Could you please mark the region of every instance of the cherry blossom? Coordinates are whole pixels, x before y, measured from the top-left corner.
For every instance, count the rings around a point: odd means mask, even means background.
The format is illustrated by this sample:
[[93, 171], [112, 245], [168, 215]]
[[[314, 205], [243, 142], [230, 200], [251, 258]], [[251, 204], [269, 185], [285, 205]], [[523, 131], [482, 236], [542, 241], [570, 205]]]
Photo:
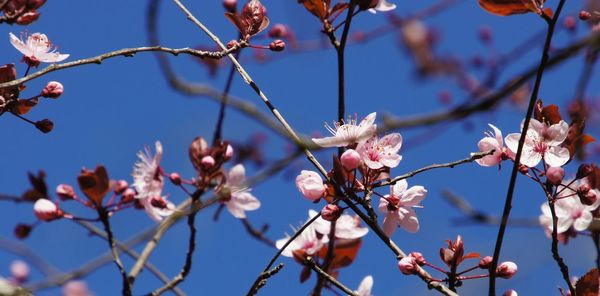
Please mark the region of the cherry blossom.
[[370, 274], [363, 279], [359, 285], [358, 289], [354, 292], [359, 296], [372, 296], [371, 289], [372, 291], [373, 281], [374, 283], [373, 278]]
[[391, 194], [381, 198], [378, 208], [381, 213], [386, 213], [383, 223], [384, 232], [390, 237], [399, 225], [407, 231], [413, 233], [419, 231], [419, 222], [417, 218], [416, 213], [413, 208], [422, 207], [418, 204], [425, 198], [427, 191], [423, 186], [413, 186], [409, 188], [406, 180], [401, 180], [391, 187]]
[[314, 201], [322, 197], [326, 189], [322, 179], [320, 175], [314, 171], [302, 170], [300, 175], [296, 176], [296, 185], [299, 190], [303, 195], [303, 196], [312, 201]]
[[224, 190], [222, 189], [221, 193], [229, 193], [229, 197], [224, 202], [229, 212], [235, 217], [241, 219], [247, 218], [246, 217], [245, 211], [252, 211], [258, 209], [261, 204], [257, 198], [250, 193], [250, 189], [245, 185], [245, 168], [241, 163], [232, 168], [229, 172], [224, 186]]
[[[543, 159], [548, 166], [556, 167], [564, 165], [570, 158], [569, 150], [567, 148], [558, 146], [566, 139], [569, 127], [567, 123], [562, 120], [558, 123], [550, 126], [535, 119], [531, 119], [527, 133], [523, 149], [523, 153], [520, 162], [527, 167], [535, 167]], [[520, 135], [519, 133], [514, 133], [506, 136], [505, 141], [507, 146], [512, 152], [516, 154]]]
[[167, 198], [159, 195], [153, 195], [146, 198], [138, 200], [143, 205], [146, 212], [151, 219], [156, 222], [160, 222], [166, 217], [170, 216], [176, 209], [174, 204], [166, 199]]
[[[493, 166], [498, 165], [502, 162], [508, 151], [504, 145], [502, 133], [497, 127], [491, 124], [487, 124], [492, 128], [493, 132], [485, 132], [486, 137], [485, 137], [478, 142], [478, 147], [480, 152], [487, 152], [494, 150], [496, 151], [492, 154], [476, 160], [477, 163], [482, 166]], [[473, 155], [474, 153], [470, 154]]]
[[[345, 239], [356, 239], [360, 238], [364, 236], [368, 233], [368, 227], [360, 227], [360, 218], [356, 216], [354, 217], [347, 214], [343, 214], [336, 220], [335, 235], [336, 238]], [[321, 217], [318, 217], [313, 223], [315, 230], [319, 233], [326, 235], [330, 233], [331, 226], [331, 222], [325, 220]], [[309, 218], [311, 219], [318, 214], [313, 210], [309, 210]]]
[[[317, 232], [313, 223], [307, 227], [304, 231], [293, 240], [290, 243], [280, 254], [287, 257], [293, 257], [293, 252], [299, 250], [303, 251], [307, 255], [313, 255], [317, 253], [329, 240], [327, 235], [323, 235], [320, 239]], [[276, 241], [276, 247], [281, 250], [286, 243], [287, 243], [290, 238], [290, 236], [286, 234], [286, 237]], [[296, 232], [295, 228], [293, 232]]]
[[12, 33], [9, 33], [10, 41], [13, 46], [24, 55], [24, 59], [27, 64], [35, 67], [39, 66], [40, 62], [50, 63], [54, 63], [62, 61], [69, 57], [69, 54], [62, 54], [58, 53], [46, 35], [41, 33], [34, 33], [28, 36], [25, 33], [26, 41], [18, 38]]
[[369, 12], [374, 13], [378, 12], [377, 11], [381, 12], [385, 12], [393, 10], [396, 8], [396, 5], [392, 3], [390, 3], [386, 0], [379, 0], [376, 7], [369, 9]]
[[[588, 228], [588, 227], [592, 221], [592, 212], [600, 206], [600, 198], [596, 199], [594, 203], [588, 206], [581, 203], [576, 191], [575, 191], [570, 188], [577, 188], [584, 184], [587, 184], [587, 179], [581, 179], [583, 180], [573, 182], [569, 187], [562, 189], [562, 185], [558, 190], [562, 190], [554, 203], [556, 215], [558, 219], [557, 224], [557, 234], [564, 233], [572, 227], [577, 231], [582, 231]], [[549, 205], [547, 202], [542, 204], [541, 208], [542, 214], [539, 218], [540, 223], [549, 235], [552, 231], [552, 217]], [[600, 195], [600, 191], [593, 189], [594, 193]], [[570, 181], [565, 181], [566, 185], [572, 182]]]
[[403, 157], [397, 154], [401, 147], [402, 143], [402, 136], [398, 133], [393, 133], [380, 138], [376, 135], [363, 142], [358, 145], [356, 150], [360, 154], [362, 159], [367, 166], [372, 169], [378, 169], [385, 167], [393, 168], [397, 166]]
[[160, 162], [162, 158], [163, 150], [162, 145], [158, 140], [155, 144], [156, 155], [155, 153], [154, 157], [147, 146], [144, 151], [138, 152], [139, 161], [135, 163], [132, 175], [134, 180], [133, 185], [137, 192], [136, 198], [141, 199], [146, 199], [152, 196], [160, 196], [164, 185], [163, 177], [160, 172]]
[[61, 217], [65, 214], [59, 208], [57, 204], [45, 198], [42, 198], [37, 200], [34, 204], [34, 212], [37, 218], [43, 221], [50, 221]]
[[334, 135], [331, 137], [327, 137], [318, 139], [314, 138], [312, 140], [318, 145], [322, 147], [342, 147], [352, 145], [366, 140], [374, 135], [376, 131], [376, 126], [374, 123], [376, 117], [376, 113], [374, 112], [365, 117], [357, 126], [357, 120], [355, 119], [349, 118], [348, 122], [335, 123], [334, 128], [326, 124], [326, 128]]

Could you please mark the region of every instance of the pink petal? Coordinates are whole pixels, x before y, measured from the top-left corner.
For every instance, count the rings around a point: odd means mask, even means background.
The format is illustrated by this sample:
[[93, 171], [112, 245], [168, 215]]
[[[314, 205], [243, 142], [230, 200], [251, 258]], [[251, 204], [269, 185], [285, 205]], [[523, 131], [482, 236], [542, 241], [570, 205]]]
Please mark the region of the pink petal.
[[548, 145], [552, 146], [556, 146], [564, 142], [568, 134], [569, 125], [563, 120], [562, 119], [559, 123], [551, 125], [546, 131], [546, 135], [547, 137], [546, 141]]
[[408, 186], [407, 181], [404, 179], [397, 181], [392, 187], [392, 194], [397, 197], [401, 197], [403, 193], [407, 190]]
[[30, 56], [33, 54], [32, 53], [26, 45], [18, 38], [12, 33], [9, 33], [9, 39], [11, 44], [20, 52], [24, 55], [26, 56]]
[[241, 187], [243, 184], [245, 180], [245, 169], [243, 165], [242, 164], [238, 164], [232, 168], [231, 169], [228, 174], [226, 182], [229, 187]]
[[542, 158], [542, 155], [539, 153], [534, 151], [532, 147], [526, 144], [523, 148], [523, 150], [520, 161], [521, 163], [522, 164], [528, 167], [534, 167], [538, 165]]
[[333, 136], [331, 137], [327, 137], [318, 139], [316, 138], [312, 138], [312, 141], [316, 144], [322, 147], [341, 147], [346, 146], [350, 144], [348, 140], [341, 137]]
[[410, 207], [419, 205], [419, 204], [425, 197], [427, 193], [427, 190], [422, 186], [413, 186], [404, 193], [400, 201], [401, 205]]
[[384, 218], [383, 223], [383, 230], [385, 234], [390, 238], [397, 228], [399, 223], [399, 218], [396, 212], [395, 211], [393, 212], [388, 212]]
[[400, 218], [399, 225], [407, 231], [413, 233], [417, 232], [419, 229], [419, 222], [417, 218], [416, 214], [414, 210], [409, 208], [400, 208], [398, 212], [403, 214], [398, 216], [400, 216]]
[[568, 149], [564, 147], [563, 147], [553, 146], [555, 147], [550, 147], [546, 153], [544, 155], [544, 159], [546, 163], [550, 166], [554, 167], [558, 167], [562, 166], [568, 162], [570, 158], [570, 154]]

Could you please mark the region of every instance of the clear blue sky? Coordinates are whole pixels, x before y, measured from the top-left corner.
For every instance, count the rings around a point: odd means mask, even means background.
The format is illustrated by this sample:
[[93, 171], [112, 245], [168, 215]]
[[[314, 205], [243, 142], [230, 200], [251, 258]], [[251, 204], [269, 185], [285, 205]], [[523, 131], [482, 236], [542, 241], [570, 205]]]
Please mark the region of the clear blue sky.
[[[90, 65], [53, 73], [28, 83], [23, 95], [33, 95], [50, 80], [58, 80], [65, 85], [65, 94], [57, 101], [44, 101], [28, 116], [33, 119], [51, 118], [55, 123], [55, 131], [45, 135], [7, 113], [0, 118], [3, 138], [0, 148], [0, 189], [2, 193], [18, 195], [28, 189], [27, 171], [46, 170], [51, 189], [61, 183], [75, 184], [79, 169], [104, 164], [113, 179], [129, 179], [137, 150], [160, 139], [165, 149], [163, 165], [167, 172], [176, 171], [189, 178], [194, 174], [187, 155], [187, 146], [195, 136], [211, 137], [218, 106], [207, 99], [186, 97], [171, 90], [163, 78], [153, 54], [141, 53], [132, 58], [116, 58], [99, 65]], [[412, 63], [397, 40], [398, 32], [392, 32], [367, 44], [349, 47], [347, 54], [347, 112], [361, 117], [373, 111], [401, 116], [430, 112], [444, 108], [438, 101], [439, 91], [449, 90], [458, 104], [467, 96], [449, 79], [419, 80]], [[497, 231], [495, 227], [455, 225], [452, 220], [461, 215], [441, 199], [441, 191], [448, 189], [468, 199], [475, 207], [494, 214], [501, 213], [510, 169], [481, 168], [475, 165], [464, 165], [456, 168], [429, 172], [409, 180], [410, 185], [424, 185], [430, 191], [419, 214], [422, 230], [415, 235], [398, 230], [393, 237], [404, 251], [421, 251], [429, 261], [440, 264], [437, 253], [444, 241], [462, 235], [468, 251], [491, 255]], [[43, 6], [41, 20], [28, 27], [29, 32], [45, 32], [62, 52], [71, 54], [70, 60], [88, 57], [116, 49], [146, 45], [145, 19], [146, 1], [52, 1]], [[303, 133], [324, 132], [323, 122], [335, 119], [337, 112], [336, 58], [333, 49], [292, 55], [264, 65], [254, 61], [249, 51], [243, 52], [248, 71], [295, 129]], [[224, 211], [218, 222], [212, 221], [213, 208], [199, 214], [198, 247], [191, 276], [180, 286], [189, 294], [236, 295], [244, 294], [275, 251], [252, 239], [237, 220]], [[506, 133], [518, 131], [524, 110], [504, 104], [495, 112], [476, 116], [465, 122], [438, 125], [434, 129], [400, 130], [404, 137], [403, 160], [393, 173], [397, 175], [433, 163], [457, 160], [476, 150], [476, 144], [491, 121]], [[491, 52], [477, 40], [477, 31], [483, 25], [491, 27], [498, 52], [505, 52], [545, 27], [533, 14], [503, 18], [484, 13], [473, 0], [466, 1], [439, 15], [425, 20], [426, 24], [438, 30], [440, 38], [438, 52], [467, 60], [475, 54], [485, 56]], [[499, 280], [499, 292], [512, 287], [522, 295], [557, 295], [557, 285], [565, 286], [550, 253], [550, 242], [540, 228], [509, 228], [501, 259], [518, 262], [520, 272], [511, 280]], [[393, 255], [373, 234], [368, 233], [356, 262], [341, 272], [340, 280], [354, 289], [365, 275], [374, 275], [374, 295], [432, 295], [417, 278], [404, 276], [398, 271]], [[39, 226], [25, 242], [41, 256], [63, 271], [68, 271], [106, 251], [106, 243], [66, 220]], [[321, 208], [306, 202], [289, 179], [279, 175], [270, 181], [254, 188], [253, 192], [262, 202], [262, 208], [248, 215], [255, 225], [269, 224], [268, 237], [277, 239], [307, 217], [308, 208]], [[190, 23], [170, 1], [162, 1], [160, 32], [163, 45], [173, 47], [212, 45], [205, 35]], [[318, 22], [295, 1], [264, 0], [272, 23], [288, 23], [302, 41], [321, 38]], [[225, 139], [241, 142], [257, 131], [267, 133], [264, 157], [272, 161], [285, 155], [286, 141], [239, 113], [228, 112], [224, 129]], [[573, 94], [582, 63], [580, 57], [549, 72], [544, 81], [540, 95], [545, 101], [563, 106]], [[183, 223], [170, 231], [150, 260], [169, 275], [176, 275], [183, 261], [189, 232]], [[237, 37], [235, 29], [223, 15], [221, 0], [207, 1], [185, 1], [194, 14], [225, 41]], [[306, 295], [314, 285], [314, 278], [303, 286], [298, 282], [300, 265], [284, 257], [285, 268], [261, 291], [261, 295]], [[593, 266], [594, 246], [589, 238], [580, 236], [560, 250], [574, 275], [581, 275]], [[527, 179], [519, 178], [512, 217], [538, 217], [544, 197]], [[178, 72], [188, 80], [210, 83], [219, 90], [225, 85], [226, 70], [212, 80], [205, 67], [184, 55], [171, 59]], [[96, 295], [116, 295], [121, 289], [119, 275], [114, 265], [109, 264], [85, 278]], [[0, 235], [10, 237], [15, 223], [35, 221], [30, 205], [3, 203], [0, 209]], [[154, 223], [142, 212], [127, 211], [116, 215], [113, 220], [117, 237], [123, 240]], [[2, 24], [0, 30], [5, 42], [0, 48], [3, 63], [16, 63], [20, 76], [26, 68], [19, 61], [21, 56], [8, 42], [8, 32], [18, 33], [26, 28]], [[511, 65], [502, 75], [501, 82], [538, 63], [539, 45], [532, 44], [536, 49]], [[356, 18], [352, 29], [366, 30], [385, 24], [385, 15], [365, 13]], [[267, 112], [254, 93], [237, 76], [231, 94], [245, 98]], [[146, 271], [135, 285], [136, 295], [149, 292], [160, 284]], [[480, 295], [487, 291], [487, 280], [468, 281], [460, 291], [465, 295]], [[395, 13], [402, 15], [426, 6], [430, 1], [394, 1], [399, 6]], [[0, 250], [0, 275], [6, 275], [13, 255]], [[425, 132], [436, 136], [416, 147], [410, 139]], [[573, 15], [581, 9], [579, 1], [568, 1], [564, 13]], [[559, 48], [574, 38], [561, 31], [554, 45]], [[183, 193], [172, 187], [167, 187], [173, 201], [183, 201]], [[597, 79], [593, 79], [588, 92], [597, 98], [600, 88]], [[93, 214], [72, 204], [69, 209], [82, 215]], [[43, 291], [39, 295], [57, 295], [58, 289]], [[327, 162], [332, 151], [318, 154]], [[32, 281], [43, 279], [39, 273], [33, 273]], [[571, 163], [567, 172], [573, 174], [577, 167]], [[580, 23], [580, 36], [584, 35], [584, 26]], [[308, 168], [308, 162], [302, 159], [300, 164]], [[551, 0], [546, 4], [553, 7], [557, 1]], [[130, 267], [133, 261], [125, 259], [126, 266]], [[483, 72], [472, 72], [480, 79]], [[290, 168], [294, 176], [300, 169]], [[256, 171], [250, 166], [249, 175]]]

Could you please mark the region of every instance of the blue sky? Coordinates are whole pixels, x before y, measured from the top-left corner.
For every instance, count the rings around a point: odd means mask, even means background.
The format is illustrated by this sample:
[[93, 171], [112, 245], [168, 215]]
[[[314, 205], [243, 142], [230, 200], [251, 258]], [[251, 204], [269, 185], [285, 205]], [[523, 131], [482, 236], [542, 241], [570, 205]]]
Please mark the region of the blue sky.
[[[210, 100], [180, 95], [166, 84], [153, 54], [141, 53], [132, 58], [116, 58], [99, 65], [89, 65], [52, 73], [28, 83], [23, 95], [33, 95], [50, 80], [60, 81], [65, 87], [65, 94], [57, 101], [44, 101], [28, 116], [33, 119], [51, 118], [55, 123], [54, 132], [45, 135], [14, 117], [6, 114], [0, 118], [3, 134], [0, 163], [1, 193], [19, 195], [29, 187], [25, 173], [44, 169], [51, 189], [61, 183], [75, 184], [79, 169], [104, 164], [113, 179], [129, 179], [137, 151], [160, 140], [165, 150], [163, 165], [167, 172], [175, 171], [188, 178], [193, 175], [186, 148], [196, 136], [211, 137], [219, 106]], [[347, 113], [362, 117], [373, 111], [403, 116], [426, 113], [446, 108], [437, 100], [440, 91], [449, 91], [457, 104], [468, 98], [450, 79], [421, 80], [415, 73], [413, 64], [398, 41], [398, 32], [393, 31], [367, 44], [353, 45], [347, 49]], [[409, 180], [409, 185], [423, 185], [430, 191], [420, 211], [421, 230], [417, 235], [398, 230], [393, 237], [404, 251], [420, 251], [432, 262], [441, 264], [437, 255], [445, 240], [462, 235], [468, 251], [491, 255], [497, 231], [495, 227], [476, 225], [456, 225], [453, 220], [461, 215], [440, 198], [443, 190], [450, 190], [466, 198], [475, 207], [494, 214], [501, 213], [509, 177], [508, 165], [501, 170], [468, 164], [452, 169], [442, 169], [422, 174]], [[241, 62], [294, 128], [302, 133], [325, 132], [322, 122], [335, 120], [337, 112], [336, 58], [334, 50], [321, 50], [289, 55], [265, 64], [255, 62], [250, 51], [244, 52]], [[43, 6], [41, 19], [27, 28], [31, 32], [43, 32], [73, 60], [92, 56], [116, 49], [146, 45], [145, 19], [146, 1], [110, 1], [74, 3], [70, 1], [51, 2]], [[245, 293], [275, 251], [252, 239], [237, 220], [224, 211], [217, 223], [212, 220], [214, 208], [198, 214], [198, 246], [192, 273], [181, 286], [189, 294], [239, 295]], [[404, 138], [403, 161], [392, 171], [395, 176], [432, 163], [453, 161], [468, 156], [490, 123], [497, 125], [505, 134], [518, 131], [524, 110], [504, 103], [496, 112], [477, 115], [463, 122], [445, 123], [426, 129], [400, 130]], [[484, 24], [492, 30], [496, 50], [504, 53], [544, 28], [543, 22], [532, 14], [502, 18], [485, 13], [472, 1], [463, 1], [445, 13], [425, 19], [425, 23], [439, 31], [438, 53], [468, 60], [476, 53], [485, 57], [490, 51], [477, 40], [477, 32]], [[499, 292], [512, 287], [522, 295], [557, 295], [557, 286], [565, 286], [550, 254], [550, 242], [540, 228], [508, 228], [501, 259], [518, 262], [520, 272], [511, 280], [499, 280]], [[39, 226], [25, 242], [41, 256], [61, 270], [68, 271], [106, 251], [105, 241], [87, 235], [86, 231], [66, 220]], [[365, 275], [372, 274], [375, 280], [374, 295], [432, 295], [417, 278], [400, 275], [392, 253], [370, 232], [357, 260], [341, 273], [340, 280], [354, 289]], [[255, 187], [252, 192], [262, 201], [262, 208], [248, 215], [255, 225], [269, 224], [268, 237], [277, 239], [306, 219], [308, 209], [321, 209], [303, 200], [290, 179], [278, 174], [270, 181]], [[211, 46], [210, 40], [187, 20], [170, 1], [163, 1], [160, 14], [160, 33], [163, 45], [171, 47]], [[250, 135], [259, 132], [267, 134], [264, 156], [269, 162], [285, 156], [286, 141], [238, 112], [229, 111], [224, 125], [224, 137], [234, 142], [245, 142]], [[300, 40], [321, 39], [318, 22], [295, 1], [263, 0], [272, 23], [285, 23], [291, 25]], [[564, 107], [573, 94], [583, 59], [579, 57], [548, 72], [543, 82], [540, 98]], [[187, 229], [184, 224], [173, 227], [150, 260], [168, 275], [175, 275], [183, 262], [187, 239]], [[220, 0], [205, 3], [186, 1], [191, 11], [224, 41], [236, 38], [237, 31], [224, 16]], [[261, 295], [307, 295], [314, 283], [298, 284], [300, 265], [284, 257], [285, 268], [261, 291]], [[580, 236], [560, 250], [574, 275], [581, 275], [593, 266], [594, 246], [589, 238]], [[527, 179], [519, 178], [513, 212], [514, 217], [538, 217], [544, 197]], [[177, 72], [188, 80], [210, 84], [219, 90], [225, 86], [226, 70], [211, 79], [205, 67], [188, 56], [170, 57]], [[116, 295], [120, 290], [119, 273], [110, 263], [85, 278], [96, 295]], [[154, 223], [142, 212], [128, 211], [116, 214], [113, 221], [117, 237], [123, 240]], [[15, 223], [35, 221], [30, 206], [4, 203], [0, 209], [0, 235], [10, 238]], [[8, 32], [18, 33], [26, 28], [3, 24], [0, 28], [0, 36], [7, 36], [0, 52], [4, 63], [16, 63], [20, 76], [26, 70], [20, 55], [8, 42]], [[540, 45], [532, 44], [535, 49], [510, 65], [500, 78], [500, 85], [516, 74], [537, 64]], [[353, 21], [353, 31], [373, 29], [385, 23], [385, 15], [364, 13]], [[257, 105], [262, 112], [269, 112], [249, 88], [236, 76], [231, 93]], [[160, 284], [146, 271], [135, 285], [135, 295], [150, 292]], [[478, 295], [487, 290], [487, 280], [468, 281], [460, 291], [465, 295]], [[404, 15], [429, 5], [424, 1], [396, 1], [398, 15]], [[0, 274], [6, 274], [14, 255], [0, 250]], [[560, 30], [554, 45], [559, 48], [575, 38]], [[597, 78], [592, 78], [588, 93], [596, 99], [600, 89]], [[569, 1], [564, 13], [573, 15], [581, 9], [579, 2]], [[167, 187], [173, 201], [183, 201], [183, 194], [175, 188]], [[431, 139], [417, 145], [410, 140], [423, 134], [432, 135]], [[73, 205], [70, 210], [84, 215], [92, 213]], [[326, 163], [334, 149], [318, 154]], [[39, 295], [57, 295], [58, 289], [43, 291]], [[570, 164], [567, 173], [573, 175], [577, 164]], [[38, 273], [33, 273], [33, 282], [44, 278]], [[485, 73], [474, 71], [473, 75], [481, 79]], [[579, 37], [587, 30], [580, 23]], [[301, 166], [309, 167], [307, 160], [301, 159]], [[557, 1], [551, 0], [546, 4], [553, 7]], [[133, 261], [125, 259], [126, 266], [130, 267]], [[249, 165], [249, 175], [257, 171]], [[300, 170], [289, 168], [293, 174]]]

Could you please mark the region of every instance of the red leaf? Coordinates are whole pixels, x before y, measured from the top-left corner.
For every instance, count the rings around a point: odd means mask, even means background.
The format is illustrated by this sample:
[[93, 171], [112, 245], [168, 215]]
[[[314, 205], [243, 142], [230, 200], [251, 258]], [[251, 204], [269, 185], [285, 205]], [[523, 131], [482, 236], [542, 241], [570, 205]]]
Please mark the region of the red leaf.
[[485, 10], [493, 14], [504, 16], [515, 14], [521, 14], [531, 12], [535, 13], [540, 14], [542, 13], [541, 9], [545, 0], [479, 0], [479, 5]]
[[20, 115], [23, 115], [29, 112], [33, 107], [37, 105], [38, 101], [37, 99], [29, 100], [23, 99], [19, 99], [17, 105], [11, 110], [16, 113]]
[[541, 120], [539, 119], [537, 120], [545, 122], [550, 125], [559, 123], [562, 119], [557, 105], [549, 105], [545, 107], [544, 107], [541, 112]]
[[577, 282], [575, 286], [576, 290], [575, 296], [597, 296], [599, 291], [599, 273], [598, 269], [593, 269], [588, 272], [581, 278]]
[[101, 206], [102, 200], [109, 190], [109, 178], [106, 169], [102, 166], [97, 166], [95, 171], [85, 170], [78, 176], [78, 183], [82, 192], [97, 206]]
[[[362, 244], [362, 239], [356, 239], [354, 240], [342, 240], [337, 243], [334, 247], [333, 258], [330, 265], [330, 270], [338, 269], [350, 265], [355, 259]], [[319, 253], [319, 257], [324, 259], [327, 255], [328, 246], [324, 246]]]
[[300, 276], [300, 283], [303, 283], [309, 279], [311, 275], [311, 269], [307, 266], [305, 266], [302, 270]]

